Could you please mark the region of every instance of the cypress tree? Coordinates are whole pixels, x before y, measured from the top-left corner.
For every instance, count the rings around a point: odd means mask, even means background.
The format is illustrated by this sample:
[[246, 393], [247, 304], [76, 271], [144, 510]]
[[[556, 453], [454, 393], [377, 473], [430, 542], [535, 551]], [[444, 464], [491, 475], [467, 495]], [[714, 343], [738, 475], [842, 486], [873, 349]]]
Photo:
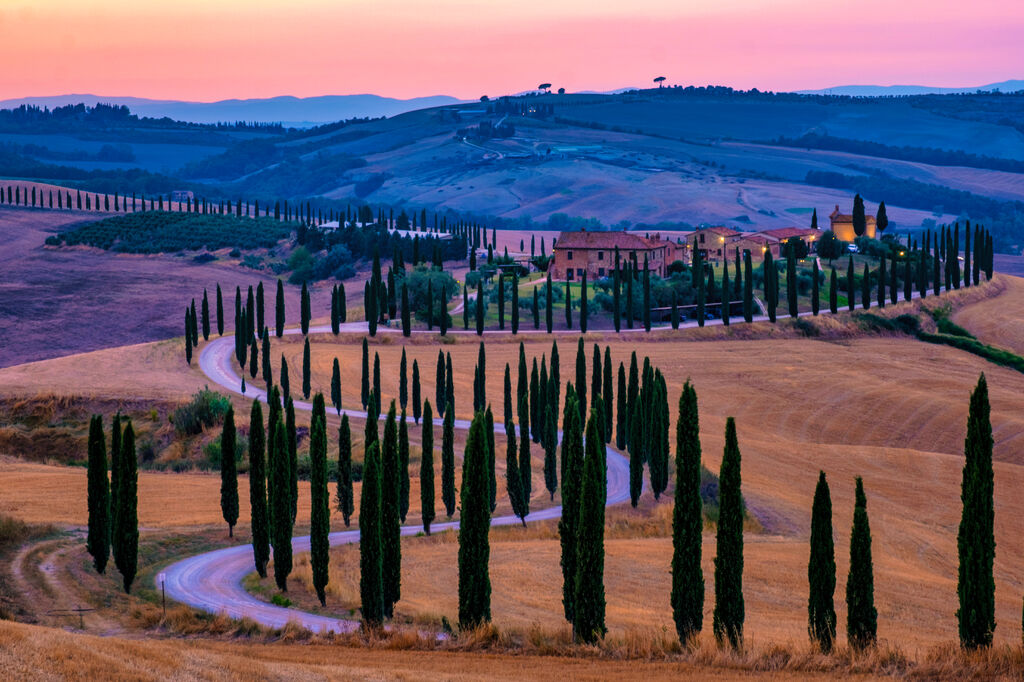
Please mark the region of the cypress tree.
[[236, 444], [236, 433], [233, 408], [230, 404], [225, 415], [221, 441], [221, 479], [220, 502], [223, 517], [229, 528], [229, 537], [233, 537], [233, 527], [237, 522], [239, 514], [238, 484], [235, 458]]
[[331, 299], [331, 324], [332, 332], [336, 337], [340, 332], [340, 323], [338, 306], [337, 285], [332, 286]]
[[743, 299], [743, 313], [745, 322], [752, 322], [753, 316], [753, 271], [751, 255], [748, 249], [744, 253]]
[[743, 520], [744, 512], [741, 488], [741, 457], [737, 439], [734, 419], [729, 417], [726, 424], [725, 445], [719, 480], [719, 519], [717, 529], [717, 555], [714, 560], [715, 602], [713, 617], [714, 634], [720, 644], [726, 641], [735, 649], [742, 647], [745, 607], [742, 586], [743, 564]]
[[439, 411], [439, 415], [443, 417], [445, 413], [444, 407], [447, 403], [447, 398], [445, 390], [445, 359], [443, 351], [439, 350], [436, 367], [435, 382], [435, 403], [438, 407]]
[[704, 327], [706, 314], [706, 292], [705, 279], [703, 273], [704, 265], [699, 251], [695, 251], [696, 264], [694, 266], [694, 275], [697, 281], [697, 321], [699, 327]]
[[285, 405], [285, 420], [287, 443], [287, 454], [288, 476], [286, 480], [290, 497], [290, 512], [291, 524], [294, 525], [297, 512], [298, 484], [297, 471], [298, 467], [297, 456], [297, 434], [294, 405], [292, 398], [287, 398]]
[[651, 463], [649, 467], [652, 490], [655, 500], [659, 500], [661, 495], [667, 487], [668, 479], [668, 444], [667, 440], [669, 426], [667, 396], [667, 388], [660, 370], [656, 370], [652, 390], [652, 404], [648, 417], [650, 432], [650, 439]]
[[504, 330], [505, 326], [505, 312], [504, 289], [504, 274], [500, 271], [498, 275], [497, 294], [497, 299], [499, 330]]
[[332, 404], [336, 409], [337, 414], [340, 415], [342, 404], [340, 370], [340, 365], [336, 356], [333, 361], [331, 385], [331, 396]]
[[210, 332], [210, 314], [208, 297], [206, 289], [204, 288], [203, 296], [201, 306], [201, 314], [202, 334], [205, 341], [209, 340]]
[[451, 354], [450, 352], [446, 354], [445, 381], [445, 394], [447, 402], [452, 408], [454, 410], [455, 399], [454, 392], [453, 371]]
[[463, 629], [469, 629], [490, 621], [491, 617], [490, 605], [491, 589], [489, 574], [489, 533], [491, 518], [491, 508], [489, 502], [489, 469], [484, 414], [478, 411], [475, 415], [470, 428], [465, 451], [460, 501], [461, 517], [458, 536], [459, 544], [458, 564], [459, 568], [459, 626]]
[[259, 401], [255, 400], [252, 405], [249, 432], [249, 491], [251, 510], [251, 533], [255, 567], [261, 579], [266, 577], [266, 568], [270, 555], [269, 544], [270, 536], [267, 502], [267, 488], [265, 456], [265, 437], [262, 408]]
[[682, 644], [689, 645], [703, 628], [704, 580], [701, 565], [703, 518], [700, 490], [701, 472], [701, 447], [699, 437], [699, 420], [696, 391], [688, 380], [683, 388], [679, 401], [679, 414], [676, 429], [676, 482], [673, 515], [673, 542], [671, 603], [677, 634]]
[[375, 441], [369, 445], [365, 455], [361, 492], [359, 523], [360, 539], [360, 588], [362, 620], [364, 628], [373, 628], [380, 625], [384, 618], [383, 548], [382, 543], [382, 476], [379, 443]]
[[408, 398], [407, 360], [405, 347], [403, 347], [400, 361], [399, 376], [399, 406], [403, 411], [407, 408]]
[[218, 282], [216, 290], [216, 323], [219, 337], [223, 335], [224, 325], [223, 298], [220, 286]]
[[400, 599], [401, 567], [400, 527], [401, 483], [401, 471], [395, 401], [392, 400], [387, 414], [382, 445], [382, 505], [381, 510], [382, 532], [382, 556], [384, 595], [384, 612], [386, 617], [392, 617], [394, 604]]
[[130, 420], [123, 432], [120, 447], [117, 505], [116, 512], [118, 519], [116, 528], [117, 534], [113, 540], [113, 552], [116, 566], [121, 574], [125, 592], [129, 593], [136, 574], [138, 546], [137, 481], [137, 463], [134, 430]]
[[523, 437], [531, 437], [533, 442], [539, 442], [540, 438], [539, 417], [538, 419], [540, 394], [538, 367], [536, 357], [534, 357], [530, 376], [529, 389], [529, 422], [531, 427], [528, 433], [524, 432]]
[[539, 312], [538, 289], [535, 285], [532, 294], [532, 308], [533, 326], [535, 330], [539, 330]]
[[828, 653], [832, 650], [836, 636], [836, 615], [834, 605], [834, 595], [836, 583], [836, 572], [832, 520], [832, 506], [829, 488], [824, 472], [821, 470], [815, 492], [812, 510], [810, 546], [810, 557], [808, 567], [809, 596], [808, 605], [808, 629], [811, 641], [819, 646], [823, 652]]
[[258, 376], [260, 367], [259, 366], [259, 351], [255, 337], [250, 345], [249, 364], [250, 377], [254, 379]]
[[[377, 406], [379, 411], [382, 399], [380, 363], [379, 354], [375, 352], [374, 357], [372, 383], [372, 389], [373, 393], [377, 398]], [[386, 453], [382, 453], [382, 461], [386, 461]]]
[[[986, 648], [991, 645], [995, 626], [995, 591], [993, 569], [995, 551], [993, 485], [994, 478], [992, 460], [993, 442], [986, 377], [982, 374], [970, 398], [961, 494], [962, 514], [958, 534], [959, 571], [957, 588], [959, 601], [957, 616], [961, 646], [965, 649]], [[955, 250], [950, 257], [956, 258]]]
[[424, 402], [423, 411], [423, 421], [421, 433], [421, 458], [419, 479], [420, 483], [421, 515], [424, 532], [428, 537], [430, 533], [430, 525], [435, 517], [435, 492], [433, 454], [433, 413], [429, 400]]
[[564, 287], [565, 297], [564, 295], [565, 306], [566, 328], [571, 330], [573, 325], [572, 320], [572, 297], [571, 286], [567, 281]]
[[309, 453], [310, 461], [311, 513], [310, 540], [311, 550], [310, 559], [314, 589], [322, 606], [326, 605], [325, 598], [325, 588], [328, 582], [329, 570], [329, 522], [330, 518], [329, 495], [327, 488], [327, 443], [325, 405], [323, 395], [318, 392], [314, 399], [311, 421]]
[[[191, 317], [191, 321], [192, 343], [194, 347], [198, 347], [199, 326], [195, 300], [192, 298], [190, 311]], [[252, 325], [250, 320], [249, 340], [251, 341], [253, 335], [251, 327]], [[251, 311], [252, 307], [250, 306], [247, 310]]]
[[418, 362], [415, 358], [413, 362], [412, 381], [412, 390], [413, 412], [414, 422], [419, 425], [422, 401], [421, 394], [420, 375]]
[[450, 402], [444, 413], [442, 440], [442, 501], [448, 518], [451, 518], [455, 510], [456, 493], [455, 489], [454, 458], [454, 409]]
[[[463, 308], [462, 312], [463, 326], [463, 330], [468, 330], [469, 320], [469, 309], [468, 288], [468, 284], [463, 286]], [[439, 407], [443, 408], [439, 403]]]
[[819, 273], [818, 260], [813, 258], [812, 289], [811, 295], [812, 297], [812, 313], [815, 317], [819, 314], [820, 308]]
[[593, 401], [601, 396], [602, 382], [602, 368], [601, 355], [599, 346], [595, 343], [593, 347], [593, 351], [591, 365], [592, 369], [591, 374], [591, 400]]
[[613, 273], [613, 321], [615, 330], [617, 333], [621, 331], [621, 268], [619, 248], [616, 245]]
[[119, 536], [120, 510], [119, 501], [121, 469], [121, 419], [120, 412], [116, 412], [112, 424], [110, 455], [110, 514], [111, 552], [115, 552], [115, 544]]
[[265, 329], [262, 340], [261, 353], [262, 377], [265, 384], [268, 388], [273, 384], [272, 370], [270, 362], [270, 346], [269, 331]]
[[552, 342], [549, 379], [551, 388], [551, 398], [550, 403], [555, 411], [557, 412], [560, 396], [560, 358], [557, 345], [557, 339], [553, 339]]
[[311, 314], [310, 298], [308, 288], [306, 283], [303, 283], [301, 291], [300, 302], [300, 317], [301, 328], [303, 335], [308, 335], [309, 325]]
[[101, 415], [92, 415], [88, 439], [88, 525], [87, 548], [93, 559], [93, 564], [98, 574], [103, 574], [110, 554], [110, 541], [111, 537], [110, 518], [111, 511], [106, 449]]
[[263, 283], [259, 282], [257, 286], [255, 304], [256, 302], [256, 332], [261, 335], [265, 326], [265, 311], [264, 290]]
[[837, 273], [834, 267], [831, 270], [829, 289], [829, 309], [832, 314], [836, 314], [838, 311], [838, 282]]
[[797, 284], [795, 248], [787, 241], [786, 246], [787, 274], [787, 293], [788, 313], [791, 318], [796, 318], [798, 313]]
[[877, 611], [874, 605], [874, 588], [871, 534], [862, 479], [857, 476], [853, 524], [850, 539], [850, 565], [846, 588], [847, 618], [847, 629], [849, 644], [855, 650], [860, 651], [874, 644], [877, 638]]
[[763, 286], [766, 305], [770, 322], [774, 324], [777, 319], [777, 306], [778, 302], [777, 297], [778, 293], [777, 270], [770, 249], [766, 249], [764, 256], [764, 260], [762, 265], [764, 280]]
[[338, 510], [342, 512], [344, 524], [349, 528], [351, 515], [354, 511], [354, 499], [352, 473], [352, 449], [350, 423], [346, 413], [341, 419], [338, 433], [339, 449], [337, 471], [337, 488], [336, 497]]
[[849, 311], [854, 311], [856, 304], [856, 295], [853, 258], [850, 255], [849, 259], [847, 273], [847, 294]]
[[410, 505], [410, 485], [409, 462], [409, 447], [408, 428], [405, 409], [403, 408], [399, 419], [398, 448], [400, 472], [400, 481], [401, 485], [400, 492], [400, 519], [404, 524]]
[[[553, 425], [545, 423], [544, 431], [541, 441], [545, 453], [543, 471], [546, 489], [548, 490], [550, 499], [553, 500], [554, 494], [558, 489], [557, 452], [556, 439], [550, 432], [556, 429]], [[549, 405], [540, 411], [538, 418], [546, 420], [551, 420], [557, 408], [555, 405]], [[544, 386], [542, 393], [547, 392], [548, 386]]]
[[576, 558], [580, 508], [580, 488], [582, 481], [583, 455], [583, 436], [575, 393], [570, 384], [567, 392], [565, 406], [563, 410], [563, 429], [561, 471], [561, 494], [562, 502], [561, 517], [558, 525], [561, 548], [561, 563], [563, 582], [563, 609], [566, 620], [572, 624], [574, 617], [573, 601], [575, 593]]
[[285, 321], [285, 305], [283, 281], [278, 279], [277, 283], [275, 313], [275, 331], [278, 338], [283, 336]]
[[[310, 367], [311, 360], [310, 355], [310, 346], [308, 336], [304, 341], [303, 360], [302, 391], [304, 398], [308, 399], [311, 392], [311, 387], [310, 383], [311, 379], [310, 372], [311, 368]], [[254, 356], [255, 354], [255, 345], [254, 347]]]
[[627, 395], [625, 371], [623, 363], [620, 362], [618, 373], [616, 401], [616, 427], [615, 432], [616, 448], [621, 451], [626, 447], [626, 439]]
[[524, 494], [522, 486], [522, 477], [519, 471], [515, 424], [511, 419], [506, 418], [505, 429], [507, 438], [506, 461], [506, 486], [508, 496], [514, 515], [520, 518], [525, 528], [525, 517], [527, 513], [524, 504]]
[[672, 292], [671, 319], [671, 325], [673, 330], [678, 330], [680, 323], [680, 314], [677, 295], [674, 288]]
[[[903, 285], [903, 290], [904, 300], [907, 301], [911, 300], [912, 296], [912, 284], [913, 280], [912, 275], [911, 257], [908, 255], [904, 262]], [[893, 299], [893, 303], [895, 303], [896, 299]]]
[[345, 323], [347, 320], [347, 301], [343, 282], [338, 284], [338, 291], [337, 295], [338, 301], [338, 307], [339, 323]]
[[442, 336], [446, 336], [450, 321], [450, 317], [447, 308], [448, 296], [445, 285], [442, 285], [440, 297], [440, 314], [439, 319], [440, 333]]
[[603, 637], [607, 630], [605, 624], [604, 547], [605, 504], [607, 492], [606, 455], [600, 423], [601, 417], [597, 409], [591, 409], [586, 431], [585, 455], [579, 497], [580, 510], [578, 520], [576, 555], [576, 571], [573, 601], [573, 635], [584, 643], [593, 644]]
[[280, 383], [282, 395], [286, 399], [290, 397], [290, 383], [288, 365], [285, 357], [282, 353], [281, 361], [280, 376]]
[[[191, 327], [191, 317], [188, 308], [186, 308], [185, 321], [185, 352], [187, 364], [191, 366], [192, 357], [193, 353]], [[236, 342], [236, 349], [237, 347], [237, 340]]]
[[587, 271], [584, 270], [581, 286], [580, 311], [580, 330], [584, 335], [587, 331], [588, 317], [588, 301], [587, 278]]
[[273, 548], [274, 570], [275, 582], [280, 590], [287, 591], [287, 578], [292, 568], [292, 549], [291, 545], [292, 533], [291, 499], [289, 483], [290, 479], [289, 450], [287, 442], [286, 426], [281, 420], [281, 415], [277, 414], [278, 420], [273, 430], [274, 443], [271, 461], [274, 468], [271, 500], [274, 506], [272, 510], [272, 532], [271, 543]]

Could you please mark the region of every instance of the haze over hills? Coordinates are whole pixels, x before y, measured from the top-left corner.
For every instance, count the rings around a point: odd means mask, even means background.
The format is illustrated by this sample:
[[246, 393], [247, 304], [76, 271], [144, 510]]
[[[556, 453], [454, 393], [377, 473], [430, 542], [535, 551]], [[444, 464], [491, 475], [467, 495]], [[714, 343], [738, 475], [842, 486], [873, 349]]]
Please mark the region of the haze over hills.
[[889, 86], [867, 85], [847, 85], [815, 90], [800, 90], [797, 94], [838, 95], [862, 97], [907, 96], [913, 95], [946, 94], [961, 94], [979, 92], [997, 92], [1010, 93], [1024, 90], [1024, 80], [1008, 80], [996, 83], [974, 87], [949, 88], [915, 85], [893, 85]]
[[128, 106], [132, 112], [141, 117], [167, 118], [192, 123], [210, 123], [244, 121], [258, 123], [280, 123], [288, 127], [308, 127], [353, 118], [392, 116], [418, 109], [457, 103], [462, 100], [446, 95], [425, 96], [408, 99], [398, 99], [372, 94], [328, 95], [302, 98], [287, 95], [260, 99], [231, 99], [212, 102], [201, 102], [80, 94], [30, 97], [0, 101], [0, 109], [19, 107], [23, 104], [50, 108], [81, 103], [91, 106], [100, 103]]

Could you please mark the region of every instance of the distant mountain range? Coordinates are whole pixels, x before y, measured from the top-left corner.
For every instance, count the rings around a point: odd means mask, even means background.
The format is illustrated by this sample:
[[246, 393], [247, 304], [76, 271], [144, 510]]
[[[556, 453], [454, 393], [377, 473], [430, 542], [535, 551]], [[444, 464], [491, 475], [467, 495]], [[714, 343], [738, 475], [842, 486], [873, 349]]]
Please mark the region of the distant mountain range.
[[441, 95], [402, 99], [389, 98], [371, 94], [331, 95], [302, 98], [290, 96], [281, 96], [263, 99], [233, 99], [214, 102], [198, 102], [127, 97], [112, 97], [89, 94], [70, 94], [56, 96], [30, 97], [0, 101], [0, 108], [13, 108], [25, 104], [52, 108], [81, 102], [91, 107], [98, 102], [128, 106], [133, 113], [140, 116], [157, 118], [168, 117], [176, 120], [197, 123], [209, 123], [241, 121], [267, 123], [279, 123], [292, 127], [308, 127], [356, 117], [394, 116], [408, 111], [463, 102], [455, 97]]
[[975, 87], [951, 88], [943, 88], [913, 85], [878, 86], [872, 85], [849, 85], [817, 90], [809, 90], [797, 91], [801, 94], [837, 95], [861, 97], [897, 96], [939, 94], [956, 94], [971, 93], [979, 91], [988, 92], [997, 90], [1005, 93], [1024, 90], [1024, 80], [1009, 80], [1001, 82]]

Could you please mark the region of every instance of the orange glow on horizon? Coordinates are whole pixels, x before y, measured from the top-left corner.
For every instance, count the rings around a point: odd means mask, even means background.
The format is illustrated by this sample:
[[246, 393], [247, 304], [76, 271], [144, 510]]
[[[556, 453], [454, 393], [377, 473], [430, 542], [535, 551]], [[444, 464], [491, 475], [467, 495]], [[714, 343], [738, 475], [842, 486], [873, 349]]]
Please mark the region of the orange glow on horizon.
[[397, 97], [446, 94], [469, 98], [530, 90], [542, 81], [574, 91], [650, 85], [653, 76], [666, 75], [668, 84], [716, 84], [777, 90], [813, 88], [856, 83], [967, 86], [1021, 77], [1024, 64], [1024, 4], [997, 0], [975, 0], [968, 8], [945, 0], [892, 2], [835, 0], [813, 5], [795, 0], [636, 0], [627, 4], [605, 0], [524, 1], [508, 4], [462, 0], [293, 0], [153, 0], [147, 4], [116, 0], [5, 0], [0, 8], [0, 59], [6, 65], [0, 83], [0, 98], [76, 93], [208, 101], [289, 94], [303, 96], [368, 92]]

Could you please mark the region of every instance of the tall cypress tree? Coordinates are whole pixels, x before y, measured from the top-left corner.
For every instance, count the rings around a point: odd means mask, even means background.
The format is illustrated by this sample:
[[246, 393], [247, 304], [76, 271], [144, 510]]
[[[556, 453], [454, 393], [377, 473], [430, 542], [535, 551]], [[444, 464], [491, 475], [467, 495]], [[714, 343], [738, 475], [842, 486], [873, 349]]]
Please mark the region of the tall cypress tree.
[[[374, 356], [372, 382], [372, 390], [377, 399], [378, 413], [380, 408], [382, 399], [380, 361], [379, 354], [375, 352]], [[386, 453], [382, 453], [382, 462], [386, 456]]]
[[533, 442], [539, 442], [540, 438], [540, 426], [538, 417], [540, 405], [539, 402], [540, 398], [539, 377], [538, 366], [536, 357], [534, 357], [530, 376], [529, 389], [529, 417], [530, 429], [528, 434], [524, 432], [523, 437], [531, 437]]
[[278, 279], [277, 283], [275, 313], [275, 331], [278, 338], [283, 336], [285, 321], [285, 305], [283, 281]]
[[576, 557], [576, 574], [573, 601], [573, 635], [584, 643], [593, 644], [603, 637], [607, 630], [605, 624], [604, 551], [605, 504], [607, 492], [606, 454], [600, 422], [602, 417], [596, 409], [592, 409], [587, 425], [582, 481], [580, 489], [580, 510], [578, 519]]
[[229, 406], [225, 415], [221, 440], [221, 477], [220, 504], [223, 518], [229, 527], [229, 537], [233, 537], [233, 527], [237, 522], [239, 514], [238, 482], [235, 458], [236, 446], [236, 433], [233, 406]]
[[350, 526], [350, 519], [354, 509], [354, 499], [352, 473], [352, 447], [350, 423], [347, 414], [342, 416], [338, 434], [339, 448], [337, 470], [337, 488], [336, 497], [338, 510], [341, 511], [346, 528]]
[[787, 295], [788, 313], [791, 318], [796, 318], [798, 315], [798, 311], [796, 263], [795, 248], [791, 243], [787, 242], [786, 245], [787, 275]]
[[579, 309], [580, 321], [580, 330], [584, 335], [587, 331], [588, 315], [588, 297], [587, 272], [585, 269], [583, 275], [581, 282], [581, 293]]
[[[402, 284], [401, 303], [401, 315], [402, 333], [404, 337], [411, 337], [411, 311], [409, 303], [408, 288], [404, 280]], [[429, 309], [432, 311], [433, 303], [431, 300]]]
[[273, 382], [272, 370], [270, 360], [270, 345], [269, 330], [264, 329], [264, 334], [262, 339], [261, 352], [262, 377], [265, 384], [269, 389]]
[[485, 430], [487, 450], [488, 480], [489, 478], [489, 506], [492, 513], [496, 508], [496, 465], [495, 458], [494, 419], [492, 409], [488, 403], [485, 415]]
[[877, 301], [880, 308], [884, 308], [887, 294], [886, 287], [887, 280], [886, 275], [886, 259], [884, 254], [880, 257], [879, 264], [879, 268], [877, 272], [878, 276], [878, 297]]
[[846, 585], [847, 625], [848, 638], [851, 648], [859, 651], [873, 645], [877, 638], [877, 611], [874, 605], [874, 587], [871, 533], [862, 479], [858, 476], [856, 480], [856, 488], [853, 524], [850, 539], [850, 567]]
[[439, 350], [436, 367], [435, 380], [435, 404], [438, 406], [439, 414], [442, 418], [445, 414], [445, 407], [447, 403], [447, 398], [445, 388], [445, 359], [443, 351]]
[[394, 605], [400, 598], [401, 557], [400, 538], [400, 502], [401, 488], [397, 425], [395, 401], [392, 400], [387, 414], [381, 447], [382, 469], [382, 504], [381, 508], [382, 554], [384, 597], [384, 615], [392, 618]]
[[484, 414], [478, 411], [475, 415], [470, 428], [465, 451], [460, 500], [461, 517], [460, 521], [458, 562], [459, 570], [459, 626], [463, 629], [469, 629], [490, 621], [491, 617], [490, 601], [491, 595], [491, 585], [489, 575], [489, 533], [491, 518], [489, 467]]
[[452, 408], [454, 410], [455, 401], [454, 392], [453, 370], [451, 354], [450, 352], [446, 354], [445, 379], [445, 394], [447, 402]]
[[118, 487], [116, 515], [118, 519], [116, 528], [117, 534], [113, 540], [113, 549], [115, 564], [122, 576], [123, 585], [126, 593], [130, 593], [130, 588], [136, 576], [138, 547], [137, 478], [137, 463], [134, 430], [130, 420], [123, 432], [120, 445]]
[[959, 558], [958, 587], [959, 607], [957, 614], [961, 646], [966, 649], [984, 648], [991, 645], [995, 624], [995, 590], [993, 568], [995, 551], [994, 526], [993, 439], [986, 377], [982, 373], [970, 398], [961, 494], [962, 515], [958, 533], [958, 550]]
[[575, 394], [570, 384], [567, 392], [563, 416], [563, 429], [561, 471], [561, 499], [562, 503], [561, 516], [558, 527], [561, 547], [561, 563], [563, 582], [563, 609], [566, 620], [572, 624], [574, 617], [573, 603], [575, 592], [576, 562], [577, 541], [580, 507], [579, 502], [583, 463], [583, 436]]
[[270, 540], [270, 533], [267, 503], [267, 484], [265, 456], [265, 435], [261, 402], [254, 400], [251, 411], [249, 434], [249, 492], [251, 511], [251, 533], [255, 567], [261, 579], [266, 577], [266, 569], [270, 556], [269, 544]]
[[729, 263], [728, 258], [723, 258], [723, 275], [721, 295], [720, 299], [721, 303], [721, 318], [724, 326], [729, 326], [730, 322], [731, 305], [731, 295], [732, 291], [730, 286], [729, 269]]
[[[606, 345], [604, 354], [603, 369], [602, 375], [603, 383], [601, 394], [604, 411], [603, 418], [603, 422], [605, 429], [605, 442], [610, 443], [612, 438], [613, 430], [612, 411], [613, 405], [612, 364], [610, 352], [610, 348]], [[557, 404], [552, 407], [557, 410]]]
[[450, 402], [444, 413], [442, 440], [442, 501], [448, 518], [451, 518], [455, 510], [456, 493], [455, 489], [454, 458], [454, 409]]
[[286, 483], [290, 497], [290, 512], [291, 524], [294, 525], [297, 512], [298, 486], [297, 437], [297, 431], [293, 399], [287, 398], [285, 405], [285, 421], [287, 444], [287, 454], [288, 476]]
[[311, 551], [310, 559], [314, 589], [322, 606], [325, 606], [325, 590], [329, 576], [329, 525], [330, 515], [327, 485], [327, 442], [325, 404], [322, 393], [317, 393], [314, 399], [311, 421], [309, 453], [310, 460], [311, 515], [310, 538]]
[[400, 362], [399, 375], [399, 405], [402, 410], [406, 409], [408, 402], [408, 377], [406, 351], [403, 346]]
[[743, 520], [744, 512], [741, 488], [741, 457], [737, 439], [734, 419], [729, 417], [726, 424], [725, 445], [719, 479], [719, 519], [717, 529], [717, 555], [714, 560], [715, 602], [713, 617], [714, 634], [719, 643], [726, 641], [735, 649], [742, 647], [745, 607], [742, 586], [743, 564]]
[[210, 335], [210, 314], [208, 297], [206, 289], [204, 288], [203, 296], [201, 306], [201, 317], [202, 333], [204, 340], [208, 340]]
[[539, 312], [538, 289], [535, 285], [532, 294], [532, 308], [533, 326], [535, 330], [539, 330]]
[[340, 371], [340, 365], [337, 357], [333, 359], [331, 386], [331, 398], [332, 404], [336, 409], [337, 414], [340, 415], [342, 405], [342, 401]]
[[272, 462], [274, 469], [272, 486], [276, 489], [270, 498], [274, 506], [272, 512], [272, 534], [271, 541], [273, 552], [275, 583], [281, 591], [287, 591], [287, 578], [292, 569], [292, 520], [291, 509], [289, 451], [287, 440], [286, 426], [281, 420], [281, 415], [277, 414], [278, 420], [273, 430], [274, 441]]
[[511, 328], [513, 336], [518, 333], [520, 321], [519, 298], [519, 279], [518, 274], [513, 274], [511, 297]]
[[88, 439], [88, 525], [87, 548], [93, 559], [93, 564], [98, 574], [103, 574], [110, 554], [110, 541], [111, 537], [110, 518], [111, 511], [106, 448], [101, 415], [92, 415]]
[[705, 267], [699, 250], [695, 250], [695, 255], [694, 276], [697, 281], [696, 287], [697, 291], [697, 306], [696, 310], [698, 326], [704, 328], [706, 313], [706, 298], [707, 294], [705, 280], [703, 273]]
[[648, 261], [645, 255], [643, 274], [643, 318], [645, 331], [649, 332], [651, 328], [651, 295], [650, 274]]
[[[552, 333], [553, 327], [553, 291], [552, 287], [551, 274], [547, 273], [546, 290], [546, 299], [545, 320], [547, 333]], [[522, 434], [524, 438], [527, 435]]]
[[421, 413], [422, 398], [421, 394], [420, 375], [418, 362], [415, 358], [413, 362], [412, 381], [412, 391], [413, 411], [414, 423], [419, 424]]
[[861, 284], [861, 301], [863, 309], [868, 309], [871, 307], [870, 274], [868, 266], [865, 262]]
[[218, 282], [216, 290], [216, 324], [219, 337], [223, 335], [224, 327], [223, 297], [221, 288]]
[[812, 313], [815, 317], [819, 314], [820, 308], [819, 270], [817, 258], [813, 259], [812, 284], [812, 290], [811, 294], [812, 300]]
[[683, 388], [679, 401], [679, 413], [676, 430], [676, 482], [673, 515], [673, 544], [671, 601], [677, 634], [682, 644], [688, 645], [703, 628], [704, 580], [701, 565], [703, 518], [700, 490], [701, 470], [701, 447], [699, 437], [699, 420], [696, 391], [688, 380]]
[[834, 595], [836, 583], [836, 569], [832, 522], [832, 507], [830, 493], [825, 473], [821, 470], [815, 492], [812, 510], [810, 546], [810, 557], [808, 567], [809, 596], [808, 603], [808, 629], [811, 640], [826, 653], [831, 652], [836, 636], [836, 615], [834, 605]]
[[753, 269], [750, 251], [746, 250], [744, 254], [743, 300], [743, 313], [745, 322], [752, 322], [753, 314]]
[[524, 509], [524, 494], [522, 484], [522, 477], [519, 471], [515, 424], [511, 419], [507, 417], [505, 427], [507, 440], [506, 459], [506, 487], [509, 500], [514, 515], [520, 518], [524, 526], [527, 513]]
[[430, 533], [430, 525], [435, 517], [435, 492], [433, 456], [433, 413], [429, 400], [424, 402], [423, 411], [423, 421], [421, 433], [421, 458], [419, 480], [420, 484], [421, 514], [424, 532], [428, 537]]
[[581, 416], [581, 420], [586, 417], [587, 409], [587, 392], [586, 357], [584, 343], [581, 336], [578, 341], [575, 368], [575, 388]]
[[481, 336], [484, 329], [484, 306], [483, 279], [481, 278], [478, 284], [476, 299], [475, 304], [476, 304], [475, 313], [476, 335]]
[[375, 441], [368, 446], [365, 456], [361, 493], [359, 521], [360, 541], [360, 588], [362, 621], [365, 628], [376, 628], [384, 621], [384, 600], [382, 526], [382, 467], [380, 459], [379, 443]]

